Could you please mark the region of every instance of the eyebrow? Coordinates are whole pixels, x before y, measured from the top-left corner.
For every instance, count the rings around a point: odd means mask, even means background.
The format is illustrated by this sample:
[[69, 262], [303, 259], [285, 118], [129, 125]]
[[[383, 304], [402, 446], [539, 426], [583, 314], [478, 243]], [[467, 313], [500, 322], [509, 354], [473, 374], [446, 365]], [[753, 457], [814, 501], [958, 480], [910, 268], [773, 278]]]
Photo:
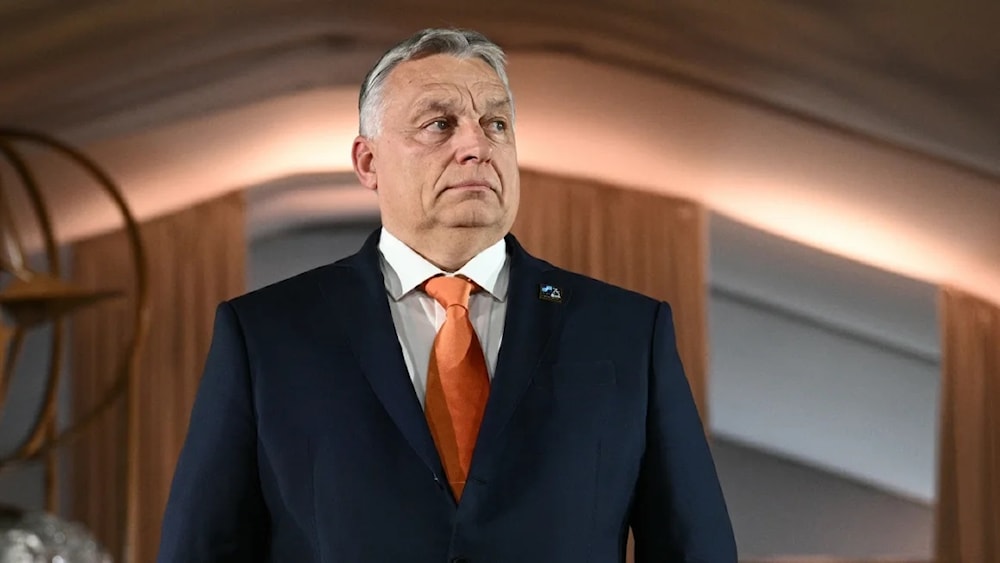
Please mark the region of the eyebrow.
[[415, 104], [416, 111], [413, 112], [413, 116], [418, 117], [427, 113], [444, 113], [442, 114], [454, 113], [454, 104], [448, 101], [442, 101], [438, 99], [425, 99]]
[[511, 102], [509, 98], [505, 97], [503, 98], [498, 98], [487, 101], [485, 105], [485, 109], [488, 113], [497, 111], [501, 109], [511, 109]]
[[[418, 118], [423, 115], [429, 113], [435, 113], [448, 114], [455, 113], [455, 104], [450, 101], [443, 101], [439, 99], [424, 99], [417, 102], [414, 106], [416, 109], [412, 114], [414, 118]], [[494, 113], [502, 109], [511, 109], [511, 103], [508, 97], [489, 99], [484, 105], [484, 113]]]

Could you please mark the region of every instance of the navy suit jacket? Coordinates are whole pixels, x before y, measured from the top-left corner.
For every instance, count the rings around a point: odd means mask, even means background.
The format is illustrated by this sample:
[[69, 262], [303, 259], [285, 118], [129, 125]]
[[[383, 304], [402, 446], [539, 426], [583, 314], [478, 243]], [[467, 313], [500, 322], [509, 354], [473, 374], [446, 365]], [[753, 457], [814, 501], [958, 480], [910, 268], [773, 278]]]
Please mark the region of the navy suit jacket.
[[[710, 452], [676, 348], [669, 305], [556, 267], [528, 255], [510, 235], [507, 239], [511, 262], [509, 300], [501, 350], [462, 502], [454, 500], [402, 357], [379, 266], [376, 231], [358, 254], [224, 303], [217, 310], [213, 340], [176, 471], [162, 529], [159, 563], [275, 562], [280, 563], [616, 563], [624, 561], [628, 526], [634, 528], [638, 563], [678, 561], [732, 563], [737, 560], [732, 529]], [[558, 289], [558, 299], [540, 291], [544, 284]]]

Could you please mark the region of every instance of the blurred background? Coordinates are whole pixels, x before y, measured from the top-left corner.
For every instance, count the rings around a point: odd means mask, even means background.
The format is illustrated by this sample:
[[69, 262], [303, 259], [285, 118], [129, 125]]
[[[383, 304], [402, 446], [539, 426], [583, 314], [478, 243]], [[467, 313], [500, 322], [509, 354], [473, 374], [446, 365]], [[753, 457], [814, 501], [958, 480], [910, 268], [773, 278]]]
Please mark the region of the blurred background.
[[[0, 502], [84, 522], [116, 554], [127, 543], [131, 561], [151, 561], [158, 541], [159, 520], [205, 354], [216, 302], [351, 254], [379, 223], [374, 195], [360, 188], [350, 170], [350, 144], [357, 131], [357, 90], [366, 71], [388, 47], [422, 27], [455, 26], [479, 29], [508, 51], [524, 196], [516, 232], [529, 250], [555, 263], [668, 299], [676, 306], [683, 355], [712, 443], [743, 559], [822, 557], [843, 560], [1000, 562], [1000, 416], [1000, 212], [1000, 4], [993, 2], [600, 0], [453, 4], [442, 0], [135, 2], [0, 1], [0, 126], [44, 132], [80, 148], [113, 178], [141, 227], [149, 278], [149, 332], [128, 390], [76, 441], [0, 473]], [[14, 359], [0, 422], [0, 449], [16, 451], [44, 405], [48, 365], [54, 355], [63, 358], [51, 426], [63, 428], [113, 386], [113, 364], [136, 327], [128, 322], [136, 297], [122, 217], [91, 179], [61, 157], [32, 144], [20, 152], [41, 188], [65, 279], [86, 288], [124, 288], [129, 296], [73, 315], [66, 339], [53, 341], [53, 324], [32, 328]], [[46, 272], [45, 228], [10, 161], [0, 164], [0, 189], [29, 267]]]

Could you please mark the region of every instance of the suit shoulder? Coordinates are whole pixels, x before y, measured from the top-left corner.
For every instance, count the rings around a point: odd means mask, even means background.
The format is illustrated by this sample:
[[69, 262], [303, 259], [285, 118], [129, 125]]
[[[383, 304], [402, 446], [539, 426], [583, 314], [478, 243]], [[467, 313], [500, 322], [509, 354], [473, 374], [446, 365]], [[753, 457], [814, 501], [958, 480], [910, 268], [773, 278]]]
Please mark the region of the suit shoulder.
[[340, 261], [322, 266], [312, 269], [248, 292], [230, 300], [229, 303], [238, 311], [270, 309], [276, 306], [286, 308], [294, 308], [296, 303], [314, 303], [318, 293], [321, 293], [324, 285], [334, 283], [348, 271]]
[[596, 299], [619, 306], [647, 308], [646, 307], [656, 308], [662, 301], [635, 291], [578, 273], [556, 267], [552, 267], [559, 277], [565, 280], [567, 286], [571, 288], [574, 294], [591, 299]]

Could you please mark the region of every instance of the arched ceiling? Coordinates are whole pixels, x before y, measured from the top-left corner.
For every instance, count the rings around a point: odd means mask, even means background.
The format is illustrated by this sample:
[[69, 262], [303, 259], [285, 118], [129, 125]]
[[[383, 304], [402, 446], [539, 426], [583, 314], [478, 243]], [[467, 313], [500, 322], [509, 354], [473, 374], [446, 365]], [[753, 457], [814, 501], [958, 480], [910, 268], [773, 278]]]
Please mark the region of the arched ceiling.
[[883, 139], [970, 167], [995, 178], [1000, 176], [1000, 9], [998, 2], [943, 3], [936, 0], [910, 0], [905, 2], [744, 0], [740, 2], [705, 2], [698, 0], [601, 0], [536, 2], [528, 0], [455, 4], [444, 0], [371, 0], [364, 2], [233, 0], [152, 3], [81, 0], [76, 2], [0, 0], [0, 123], [34, 127], [80, 139], [93, 138], [308, 88], [357, 83], [374, 57], [394, 41], [418, 28], [437, 24], [479, 28], [514, 53], [562, 53], [676, 81], [681, 80], [729, 96]]
[[[349, 2], [237, 0], [159, 3], [38, 0], [30, 3], [0, 0], [0, 123], [42, 129], [83, 145], [119, 179], [140, 218], [164, 213], [219, 193], [295, 175], [348, 172], [347, 149], [356, 130], [356, 91], [362, 75], [386, 47], [419, 27], [451, 25], [479, 28], [509, 49], [511, 78], [519, 105], [519, 158], [524, 166], [691, 197], [713, 210], [793, 240], [932, 283], [951, 283], [1000, 300], [1000, 96], [1000, 50], [991, 27], [1000, 5], [992, 2], [967, 12], [930, 0], [891, 3], [752, 0], [730, 3], [675, 0], [648, 4], [639, 0], [530, 3], [448, 5], [442, 0]], [[42, 176], [62, 191], [53, 201], [58, 233], [67, 240], [112, 227], [101, 203], [72, 188], [76, 181], [54, 162], [41, 161]]]
[[[1000, 301], [1000, 101], [1000, 49], [993, 28], [1000, 19], [1000, 4], [982, 2], [973, 13], [933, 0], [877, 3], [743, 0], [738, 2], [599, 0], [448, 5], [444, 0], [347, 2], [235, 0], [161, 3], [33, 0], [0, 0], [0, 123], [43, 129], [79, 142], [121, 182], [138, 216], [148, 217], [238, 188], [288, 193], [251, 220], [259, 230], [289, 220], [350, 217], [374, 212], [376, 196], [353, 185], [347, 150], [356, 130], [356, 85], [377, 56], [395, 40], [422, 26], [457, 25], [481, 29], [511, 51], [511, 76], [519, 102], [518, 147], [523, 166], [681, 195], [759, 229], [931, 283], [951, 283]], [[40, 160], [40, 176], [68, 188], [52, 201], [58, 232], [69, 239], [94, 234], [115, 220], [106, 204], [70, 188], [77, 176], [55, 162]]]

